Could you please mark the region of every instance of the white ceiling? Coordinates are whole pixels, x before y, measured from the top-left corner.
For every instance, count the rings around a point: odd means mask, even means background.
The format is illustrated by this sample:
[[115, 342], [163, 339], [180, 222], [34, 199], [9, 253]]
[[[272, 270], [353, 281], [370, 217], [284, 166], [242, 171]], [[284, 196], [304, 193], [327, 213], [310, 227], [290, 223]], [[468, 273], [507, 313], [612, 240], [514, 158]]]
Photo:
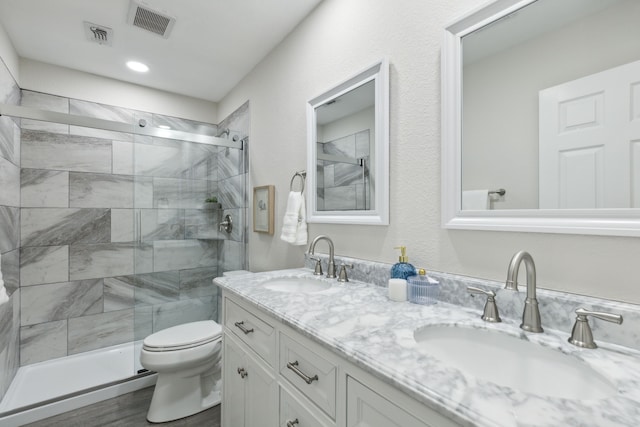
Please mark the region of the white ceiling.
[[[147, 0], [143, 3], [146, 7], [163, 12], [177, 19], [168, 40], [126, 23], [131, 0], [0, 0], [0, 22], [11, 40], [19, 56], [129, 82], [216, 102], [220, 100], [272, 50], [322, 0]], [[113, 29], [113, 43], [111, 47], [88, 41], [85, 35], [84, 20]], [[129, 59], [146, 63], [151, 68], [147, 74], [139, 74], [131, 71], [124, 65]]]

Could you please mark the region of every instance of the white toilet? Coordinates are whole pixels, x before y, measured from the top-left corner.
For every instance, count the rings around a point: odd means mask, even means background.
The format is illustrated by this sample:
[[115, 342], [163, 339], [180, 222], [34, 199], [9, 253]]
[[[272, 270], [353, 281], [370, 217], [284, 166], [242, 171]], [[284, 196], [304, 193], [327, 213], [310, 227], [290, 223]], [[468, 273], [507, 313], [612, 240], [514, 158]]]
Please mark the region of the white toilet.
[[147, 417], [148, 421], [155, 423], [167, 422], [192, 415], [212, 407], [220, 402], [220, 365], [222, 346], [222, 327], [214, 321], [209, 320], [188, 323], [168, 328], [152, 334], [144, 339], [140, 359], [142, 366], [159, 374]]

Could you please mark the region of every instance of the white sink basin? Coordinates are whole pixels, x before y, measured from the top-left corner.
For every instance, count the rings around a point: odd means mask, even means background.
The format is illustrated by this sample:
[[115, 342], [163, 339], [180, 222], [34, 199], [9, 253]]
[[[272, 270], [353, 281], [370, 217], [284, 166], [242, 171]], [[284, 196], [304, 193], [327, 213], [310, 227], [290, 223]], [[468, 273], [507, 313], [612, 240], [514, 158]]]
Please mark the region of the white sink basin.
[[581, 360], [556, 350], [497, 331], [459, 327], [435, 326], [427, 326], [414, 331], [414, 338], [421, 350], [431, 355], [469, 375], [524, 392], [545, 396], [572, 399], [603, 399], [614, 395], [618, 392], [612, 383]]
[[305, 277], [297, 278], [299, 277], [286, 277], [284, 278], [277, 278], [271, 279], [261, 284], [265, 288], [273, 291], [291, 293], [313, 293], [322, 291], [331, 288], [331, 283], [313, 278]]

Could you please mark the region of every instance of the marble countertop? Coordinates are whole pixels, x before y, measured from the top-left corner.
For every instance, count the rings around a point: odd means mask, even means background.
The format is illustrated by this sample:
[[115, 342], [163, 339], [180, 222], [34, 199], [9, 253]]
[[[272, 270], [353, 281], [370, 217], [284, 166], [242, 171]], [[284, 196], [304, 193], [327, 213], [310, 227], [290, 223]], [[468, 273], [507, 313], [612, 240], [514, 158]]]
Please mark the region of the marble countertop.
[[[332, 283], [329, 289], [314, 293], [283, 293], [270, 290], [261, 285], [273, 277], [314, 277], [309, 269], [290, 269], [214, 279], [219, 286], [246, 300], [329, 349], [462, 425], [495, 427], [500, 426], [640, 426], [640, 352], [596, 340], [600, 348], [593, 350], [579, 348], [567, 343], [568, 332], [546, 329], [542, 334], [526, 333], [519, 328], [519, 320], [503, 318], [503, 323], [493, 324], [482, 321], [477, 309], [470, 310], [457, 305], [442, 303], [427, 306], [388, 300], [386, 288], [356, 281], [341, 284], [332, 279], [318, 278]], [[609, 380], [619, 390], [616, 396], [598, 400], [575, 400], [531, 394], [470, 376], [422, 350], [414, 339], [414, 330], [429, 325], [461, 326], [482, 329], [493, 329], [552, 348], [580, 360]]]

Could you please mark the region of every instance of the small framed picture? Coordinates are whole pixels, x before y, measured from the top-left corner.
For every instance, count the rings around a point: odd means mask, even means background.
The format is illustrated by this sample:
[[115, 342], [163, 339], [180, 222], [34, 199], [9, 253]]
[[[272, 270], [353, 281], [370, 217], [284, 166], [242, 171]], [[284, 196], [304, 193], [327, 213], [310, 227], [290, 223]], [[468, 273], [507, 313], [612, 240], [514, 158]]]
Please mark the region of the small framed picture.
[[253, 192], [253, 231], [256, 232], [266, 233], [272, 235], [274, 232], [274, 198], [275, 188], [272, 184], [266, 186], [254, 187]]

